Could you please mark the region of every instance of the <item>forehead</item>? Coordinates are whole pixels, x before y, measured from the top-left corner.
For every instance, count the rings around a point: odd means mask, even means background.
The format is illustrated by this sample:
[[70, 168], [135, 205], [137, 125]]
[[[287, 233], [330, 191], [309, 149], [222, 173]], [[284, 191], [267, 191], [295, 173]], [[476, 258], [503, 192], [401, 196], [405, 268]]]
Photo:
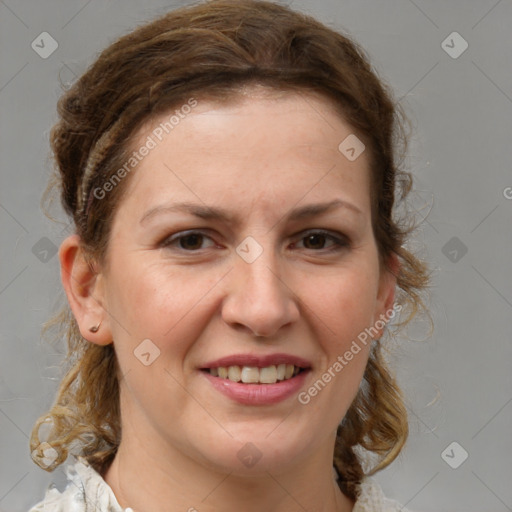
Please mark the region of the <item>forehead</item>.
[[[158, 146], [172, 145], [173, 140], [180, 138], [180, 145], [176, 144], [173, 151], [182, 153], [192, 148], [199, 142], [201, 148], [208, 149], [209, 153], [233, 147], [232, 157], [236, 155], [236, 146], [248, 153], [256, 144], [267, 143], [265, 154], [260, 154], [260, 159], [281, 145], [282, 149], [291, 148], [301, 149], [307, 147], [310, 153], [316, 151], [324, 155], [329, 154], [333, 157], [339, 156], [339, 137], [356, 133], [343, 117], [339, 106], [322, 94], [312, 91], [279, 90], [261, 85], [251, 85], [239, 88], [228, 100], [209, 97], [190, 97], [145, 123], [134, 136], [133, 150], [141, 146], [149, 134], [155, 141]], [[202, 129], [206, 124], [209, 129], [218, 128], [207, 133]], [[186, 137], [178, 137], [186, 130]], [[364, 135], [356, 134], [360, 139], [364, 139]], [[199, 151], [195, 151], [197, 157], [201, 156]], [[278, 131], [279, 138], [275, 139]]]
[[151, 140], [152, 148], [138, 164], [129, 186], [128, 196], [135, 194], [145, 207], [155, 200], [187, 195], [192, 199], [211, 198], [211, 192], [216, 191], [216, 201], [231, 200], [230, 193], [235, 191], [238, 198], [244, 195], [249, 200], [263, 200], [264, 196], [275, 201], [287, 196], [294, 197], [298, 201], [307, 194], [310, 200], [324, 198], [326, 191], [341, 187], [345, 192], [354, 196], [361, 203], [366, 203], [369, 198], [369, 173], [367, 167], [367, 156], [364, 151], [354, 161], [350, 161], [343, 152], [343, 142], [355, 136], [353, 128], [341, 117], [330, 99], [311, 92], [284, 92], [252, 87], [235, 96], [228, 103], [210, 99], [194, 98], [193, 108], [183, 106], [193, 104], [189, 101], [175, 107], [148, 122], [139, 130], [132, 149], [136, 152]]

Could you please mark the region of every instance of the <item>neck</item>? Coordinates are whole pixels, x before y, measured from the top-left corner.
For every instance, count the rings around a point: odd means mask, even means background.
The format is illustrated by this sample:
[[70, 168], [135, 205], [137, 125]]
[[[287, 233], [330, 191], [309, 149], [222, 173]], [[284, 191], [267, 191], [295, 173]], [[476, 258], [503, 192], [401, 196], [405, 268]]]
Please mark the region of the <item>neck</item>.
[[143, 446], [137, 438], [124, 437], [113, 462], [103, 476], [106, 482], [112, 489], [119, 503], [123, 508], [130, 507], [136, 512], [184, 512], [212, 512], [220, 510], [224, 512], [259, 512], [264, 509], [276, 512], [303, 512], [308, 509], [323, 512], [352, 512], [354, 502], [343, 495], [333, 477], [330, 464], [319, 464], [320, 460], [312, 460], [310, 464], [296, 464], [288, 470], [282, 472], [264, 471], [254, 476], [241, 476], [207, 467], [177, 452], [171, 453], [166, 452], [166, 457], [162, 457], [162, 451], [155, 451], [145, 442]]

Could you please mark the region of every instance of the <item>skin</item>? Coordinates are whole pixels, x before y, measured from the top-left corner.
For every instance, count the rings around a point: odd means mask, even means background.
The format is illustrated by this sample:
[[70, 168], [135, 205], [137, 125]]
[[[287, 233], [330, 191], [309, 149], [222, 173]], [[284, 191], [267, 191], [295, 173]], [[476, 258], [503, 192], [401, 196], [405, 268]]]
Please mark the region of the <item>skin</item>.
[[[313, 367], [301, 391], [307, 390], [349, 347], [358, 334], [392, 309], [396, 282], [392, 274], [381, 267], [371, 223], [368, 149], [351, 163], [337, 147], [354, 130], [336, 114], [328, 100], [311, 93], [273, 93], [253, 86], [228, 105], [203, 100], [135, 167], [115, 216], [106, 260], [92, 268], [85, 263], [77, 234], [64, 240], [59, 253], [64, 287], [83, 336], [93, 344], [114, 344], [120, 367], [122, 438], [115, 460], [103, 476], [122, 506], [139, 511], [194, 511], [351, 511], [354, 503], [341, 493], [331, 474], [335, 431], [358, 391], [369, 353], [369, 343], [305, 406], [294, 396], [274, 405], [256, 406], [238, 404], [216, 391], [197, 369], [205, 362], [235, 353], [268, 354], [283, 352], [309, 359]], [[228, 209], [239, 221], [204, 220], [185, 213], [169, 212], [155, 215], [140, 223], [145, 213], [156, 206], [184, 201]], [[286, 218], [293, 208], [340, 198], [360, 211], [342, 207], [311, 218], [291, 221]], [[248, 235], [254, 238], [264, 251], [253, 263], [247, 263], [235, 250]], [[147, 338], [161, 351], [158, 357], [146, 367], [133, 352]], [[245, 467], [236, 455], [248, 441], [256, 446], [262, 458], [252, 467]], [[201, 230], [205, 237], [181, 239], [166, 247], [161, 242], [185, 230]], [[339, 247], [328, 237], [310, 240], [308, 230], [324, 229], [346, 241]], [[136, 149], [167, 115], [140, 129]], [[98, 333], [91, 333], [88, 328], [101, 322]]]

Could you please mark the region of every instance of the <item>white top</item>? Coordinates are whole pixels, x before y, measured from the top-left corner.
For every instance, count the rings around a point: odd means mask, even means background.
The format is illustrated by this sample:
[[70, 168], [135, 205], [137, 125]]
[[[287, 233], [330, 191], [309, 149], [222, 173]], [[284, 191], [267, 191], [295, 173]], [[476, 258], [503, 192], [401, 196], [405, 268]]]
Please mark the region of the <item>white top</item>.
[[[69, 465], [66, 469], [66, 474], [68, 481], [65, 491], [61, 492], [52, 484], [47, 489], [44, 499], [31, 508], [28, 512], [86, 512], [92, 510], [96, 512], [133, 512], [132, 508], [121, 508], [111, 488], [97, 471], [80, 455], [77, 462], [73, 465]], [[411, 512], [401, 506], [398, 502], [386, 498], [380, 486], [373, 479], [367, 478], [362, 481], [360, 497], [353, 508], [353, 512]]]

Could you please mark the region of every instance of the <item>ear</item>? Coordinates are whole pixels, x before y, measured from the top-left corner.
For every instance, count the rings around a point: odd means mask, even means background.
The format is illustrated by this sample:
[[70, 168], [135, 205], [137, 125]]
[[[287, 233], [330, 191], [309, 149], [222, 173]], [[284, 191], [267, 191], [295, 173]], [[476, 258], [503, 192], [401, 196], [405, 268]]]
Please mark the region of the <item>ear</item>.
[[[61, 278], [70, 307], [77, 322], [82, 336], [89, 341], [101, 345], [109, 345], [112, 341], [111, 331], [109, 323], [109, 316], [105, 308], [105, 300], [104, 279], [102, 274], [97, 272], [87, 260], [78, 235], [71, 235], [62, 242], [59, 251], [59, 257], [61, 269]], [[98, 332], [91, 332], [90, 328], [99, 325]]]
[[379, 280], [379, 288], [376, 303], [376, 314], [374, 320], [374, 324], [375, 328], [378, 332], [378, 339], [382, 336], [385, 328], [382, 324], [388, 322], [394, 315], [394, 303], [397, 278], [401, 265], [396, 253], [392, 253], [387, 260], [386, 265], [382, 265]]

